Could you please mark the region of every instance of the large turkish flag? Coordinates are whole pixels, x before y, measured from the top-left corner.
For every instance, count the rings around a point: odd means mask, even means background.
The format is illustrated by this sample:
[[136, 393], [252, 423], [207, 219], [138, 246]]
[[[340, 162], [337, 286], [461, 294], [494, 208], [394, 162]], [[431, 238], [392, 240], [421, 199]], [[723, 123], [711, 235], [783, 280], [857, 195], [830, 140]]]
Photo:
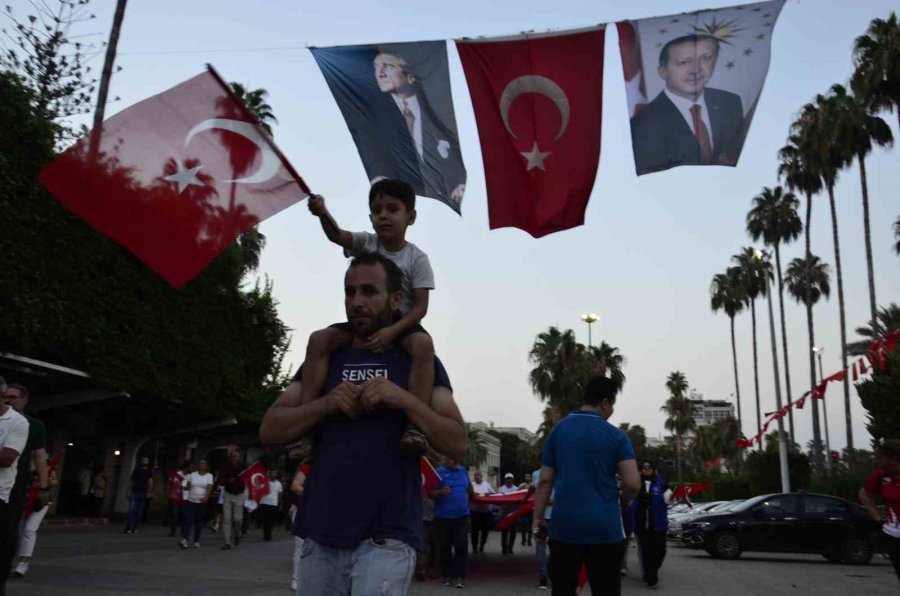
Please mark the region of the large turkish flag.
[[[99, 131], [92, 131], [48, 166], [38, 176], [59, 201], [94, 228], [125, 247], [177, 288], [188, 282], [245, 230], [309, 195], [307, 187], [253, 117], [212, 69], [128, 108], [106, 120]], [[99, 135], [98, 153], [93, 154], [90, 144], [93, 134]]]
[[267, 471], [261, 462], [257, 460], [256, 462], [240, 473], [239, 477], [243, 480], [248, 492], [248, 499], [258, 502], [270, 492]]
[[604, 27], [587, 30], [493, 40], [457, 41], [457, 47], [468, 84], [480, 137], [488, 196], [490, 228], [515, 227], [537, 237], [581, 225], [596, 173], [600, 150]]

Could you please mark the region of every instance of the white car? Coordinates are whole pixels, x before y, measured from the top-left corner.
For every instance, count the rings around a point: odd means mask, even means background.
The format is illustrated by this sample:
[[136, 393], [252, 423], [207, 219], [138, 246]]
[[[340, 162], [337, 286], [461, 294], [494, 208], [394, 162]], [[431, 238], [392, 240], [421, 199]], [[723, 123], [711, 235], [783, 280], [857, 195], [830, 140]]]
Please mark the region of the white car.
[[667, 538], [673, 540], [680, 540], [682, 532], [681, 523], [687, 518], [701, 514], [726, 503], [725, 501], [714, 501], [710, 502], [695, 504], [692, 507], [677, 513], [670, 513], [668, 520]]

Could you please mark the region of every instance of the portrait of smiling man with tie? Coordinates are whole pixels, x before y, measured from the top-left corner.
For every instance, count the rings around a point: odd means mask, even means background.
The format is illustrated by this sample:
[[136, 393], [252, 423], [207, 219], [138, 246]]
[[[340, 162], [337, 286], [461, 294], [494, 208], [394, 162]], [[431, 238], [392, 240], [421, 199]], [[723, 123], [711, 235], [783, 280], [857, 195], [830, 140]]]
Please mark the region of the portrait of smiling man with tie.
[[741, 99], [734, 93], [706, 86], [714, 74], [719, 52], [719, 39], [710, 35], [686, 35], [667, 42], [660, 51], [657, 72], [666, 85], [653, 101], [640, 109], [631, 120], [631, 127], [637, 175], [665, 170], [682, 165], [735, 165], [743, 142], [744, 117]]

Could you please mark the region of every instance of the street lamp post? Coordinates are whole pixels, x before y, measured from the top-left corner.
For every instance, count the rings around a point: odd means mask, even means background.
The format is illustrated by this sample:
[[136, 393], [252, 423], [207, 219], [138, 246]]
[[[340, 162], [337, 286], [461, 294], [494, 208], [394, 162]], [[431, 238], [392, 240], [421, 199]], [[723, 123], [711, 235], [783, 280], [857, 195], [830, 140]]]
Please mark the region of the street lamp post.
[[[780, 413], [782, 406], [782, 398], [780, 388], [780, 379], [778, 363], [773, 307], [769, 278], [769, 274], [767, 270], [763, 272], [766, 284], [766, 293], [768, 301], [769, 324], [770, 330], [776, 401], [776, 408]], [[784, 427], [783, 418], [779, 416], [777, 420], [778, 430], [780, 469], [782, 492], [786, 493], [790, 492], [790, 484], [788, 460], [788, 447]], [[767, 260], [768, 255], [762, 251], [757, 250], [754, 257], [761, 262]]]
[[[826, 466], [830, 472], [832, 467], [829, 432], [827, 413], [827, 403], [824, 397], [821, 401], [822, 403], [824, 423], [826, 448]], [[813, 351], [817, 356], [818, 361], [820, 382], [824, 381], [824, 378], [822, 362], [822, 352], [824, 351], [824, 347], [814, 347]]]
[[593, 323], [599, 320], [599, 316], [595, 314], [592, 313], [588, 314], [581, 314], [581, 320], [587, 323], [588, 327], [589, 335], [589, 348], [592, 347], [592, 343], [591, 330]]

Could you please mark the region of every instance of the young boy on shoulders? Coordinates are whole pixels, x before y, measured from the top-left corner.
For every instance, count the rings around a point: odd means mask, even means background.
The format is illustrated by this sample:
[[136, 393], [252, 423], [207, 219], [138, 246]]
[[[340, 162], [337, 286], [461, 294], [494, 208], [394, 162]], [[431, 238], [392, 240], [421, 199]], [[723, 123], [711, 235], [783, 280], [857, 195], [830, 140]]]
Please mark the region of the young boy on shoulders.
[[[431, 338], [420, 324], [428, 309], [429, 293], [434, 287], [434, 277], [427, 254], [406, 239], [406, 230], [416, 221], [415, 192], [411, 185], [401, 180], [383, 179], [372, 185], [369, 194], [369, 215], [375, 234], [342, 230], [327, 210], [323, 196], [313, 195], [308, 199], [310, 212], [319, 217], [324, 233], [330, 241], [343, 247], [345, 256], [349, 257], [368, 252], [377, 252], [389, 258], [397, 264], [403, 273], [402, 283], [404, 296], [400, 309], [400, 317], [390, 325], [381, 329], [368, 338], [367, 349], [377, 353], [383, 352], [396, 343], [411, 357], [411, 367], [408, 387], [410, 392], [429, 406], [434, 383], [434, 346]], [[319, 396], [325, 381], [330, 354], [351, 343], [352, 337], [347, 323], [340, 323], [315, 332], [311, 335], [307, 348], [301, 397], [304, 403]], [[406, 452], [417, 457], [427, 453], [428, 445], [425, 435], [410, 425], [403, 436], [402, 445]]]

